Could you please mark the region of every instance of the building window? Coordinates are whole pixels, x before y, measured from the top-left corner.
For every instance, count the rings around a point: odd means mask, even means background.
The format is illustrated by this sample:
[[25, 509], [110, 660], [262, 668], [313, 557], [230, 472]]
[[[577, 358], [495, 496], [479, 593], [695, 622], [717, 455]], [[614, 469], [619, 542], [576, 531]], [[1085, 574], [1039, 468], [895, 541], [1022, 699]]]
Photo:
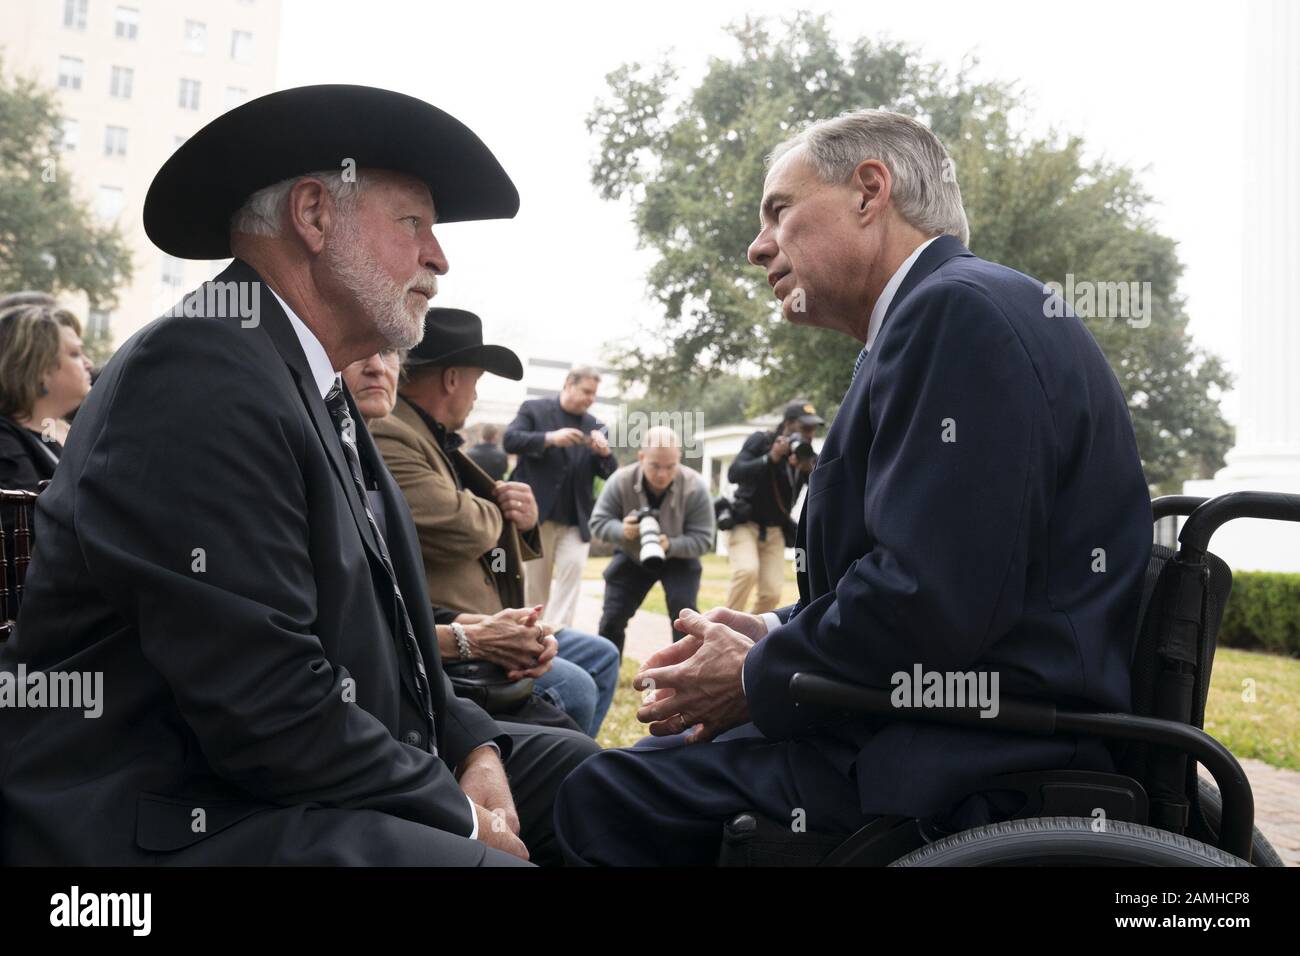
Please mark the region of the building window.
[[252, 53], [253, 37], [251, 33], [234, 29], [231, 40], [231, 60], [246, 63], [252, 61]]
[[225, 109], [232, 109], [242, 104], [247, 98], [247, 90], [239, 87], [226, 87], [225, 92]]
[[96, 214], [102, 220], [111, 222], [117, 219], [121, 213], [124, 205], [124, 194], [122, 189], [118, 187], [101, 185], [98, 190], [96, 201]]
[[184, 109], [199, 110], [200, 88], [200, 82], [194, 79], [182, 78], [179, 85], [179, 106]]
[[64, 7], [64, 24], [66, 28], [82, 31], [86, 30], [88, 0], [65, 0]]
[[105, 127], [104, 155], [108, 156], [125, 157], [127, 148], [127, 129], [122, 127], [109, 125]]
[[109, 337], [111, 324], [111, 312], [101, 309], [91, 308], [88, 312], [88, 319], [86, 328], [87, 340], [105, 339]]
[[136, 40], [138, 36], [139, 13], [137, 9], [119, 6], [115, 9], [114, 24], [114, 35], [118, 38], [130, 40]]
[[80, 90], [82, 86], [83, 62], [80, 58], [60, 56], [58, 67], [58, 86], [63, 89]]
[[77, 120], [69, 118], [63, 118], [61, 127], [60, 147], [65, 151], [74, 151], [78, 148], [80, 139], [80, 126]]
[[194, 20], [185, 20], [185, 47], [188, 52], [200, 54], [206, 52], [206, 41], [207, 35], [205, 23]]
[[163, 287], [178, 288], [184, 286], [184, 260], [167, 254], [162, 254], [161, 261], [160, 280]]
[[110, 80], [110, 96], [121, 99], [131, 99], [133, 86], [133, 69], [128, 67], [112, 66]]

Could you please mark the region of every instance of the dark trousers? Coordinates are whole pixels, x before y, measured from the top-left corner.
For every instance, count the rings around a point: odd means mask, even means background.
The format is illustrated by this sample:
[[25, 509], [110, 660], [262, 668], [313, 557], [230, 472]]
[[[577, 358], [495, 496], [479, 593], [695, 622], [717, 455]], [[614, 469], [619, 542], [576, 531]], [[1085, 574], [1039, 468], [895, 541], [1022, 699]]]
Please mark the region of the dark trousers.
[[583, 763], [562, 783], [555, 808], [556, 835], [567, 862], [580, 865], [645, 866], [714, 865], [720, 849], [723, 823], [742, 811], [753, 811], [803, 832], [847, 836], [871, 819], [861, 812], [857, 784], [842, 772], [847, 745], [821, 739], [768, 741], [750, 723], [709, 743], [683, 744], [681, 735], [628, 749], [603, 751]]
[[[261, 812], [182, 851], [158, 856], [157, 863], [178, 865], [455, 866], [520, 866], [523, 861], [473, 840], [375, 810], [342, 809], [300, 805]], [[601, 749], [591, 738], [575, 730], [498, 722], [512, 740], [512, 753], [504, 762], [520, 823], [520, 837], [528, 848], [532, 864], [557, 865], [563, 861], [553, 829], [553, 808], [559, 786], [574, 768]]]
[[[670, 619], [675, 619], [683, 608], [696, 608], [702, 569], [697, 558], [667, 558], [658, 572], [649, 571], [620, 549], [614, 555], [604, 572], [605, 587], [603, 608], [598, 633], [615, 644], [621, 656], [624, 646], [626, 626], [656, 582], [663, 582]], [[671, 640], [675, 641], [684, 636], [672, 629], [670, 624]]]

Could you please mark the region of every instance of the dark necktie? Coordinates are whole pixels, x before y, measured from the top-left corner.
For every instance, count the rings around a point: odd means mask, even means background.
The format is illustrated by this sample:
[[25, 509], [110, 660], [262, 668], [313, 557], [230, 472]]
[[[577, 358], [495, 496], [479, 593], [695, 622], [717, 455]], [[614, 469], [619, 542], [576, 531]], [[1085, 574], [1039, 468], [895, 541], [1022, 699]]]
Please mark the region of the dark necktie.
[[356, 443], [355, 423], [350, 414], [340, 379], [336, 378], [335, 382], [325, 397], [325, 403], [340, 438], [353, 483], [363, 507], [372, 532], [377, 542], [380, 559], [392, 588], [395, 603], [397, 620], [404, 633], [404, 641], [416, 678], [416, 686], [428, 724], [428, 741], [430, 751], [436, 755], [437, 751], [432, 699], [424, 663], [384, 540], [370, 506]]

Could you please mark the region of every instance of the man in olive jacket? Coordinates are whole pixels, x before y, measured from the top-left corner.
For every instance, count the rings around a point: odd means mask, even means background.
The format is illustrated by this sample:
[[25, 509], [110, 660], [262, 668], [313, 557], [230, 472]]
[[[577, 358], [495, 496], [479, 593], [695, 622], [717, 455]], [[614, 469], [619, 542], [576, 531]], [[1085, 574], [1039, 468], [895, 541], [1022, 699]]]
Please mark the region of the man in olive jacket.
[[[542, 554], [537, 505], [531, 489], [524, 483], [494, 481], [466, 455], [458, 429], [463, 427], [476, 399], [476, 383], [485, 371], [517, 381], [523, 376], [519, 358], [506, 347], [482, 344], [482, 322], [473, 312], [435, 307], [426, 313], [424, 338], [406, 357], [405, 383], [400, 389], [392, 413], [369, 423], [370, 430], [411, 511], [420, 544], [430, 598], [435, 606], [459, 612], [458, 623], [471, 624], [477, 617], [525, 607], [523, 564]], [[536, 679], [535, 692], [570, 716], [582, 730], [595, 737], [608, 709], [617, 683], [619, 656], [610, 641], [562, 626], [554, 635], [559, 649], [549, 671]]]

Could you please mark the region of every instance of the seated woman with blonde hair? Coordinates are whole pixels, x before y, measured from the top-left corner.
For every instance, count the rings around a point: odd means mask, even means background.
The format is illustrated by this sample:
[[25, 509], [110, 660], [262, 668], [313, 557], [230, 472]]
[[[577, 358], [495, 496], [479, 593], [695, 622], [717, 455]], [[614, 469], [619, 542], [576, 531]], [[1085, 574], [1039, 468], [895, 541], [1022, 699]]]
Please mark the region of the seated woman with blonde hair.
[[81, 325], [72, 313], [58, 306], [52, 296], [42, 293], [23, 292], [0, 297], [0, 489], [37, 491], [41, 481], [52, 477], [69, 430], [68, 416], [79, 407], [91, 388], [91, 362], [82, 352]]

